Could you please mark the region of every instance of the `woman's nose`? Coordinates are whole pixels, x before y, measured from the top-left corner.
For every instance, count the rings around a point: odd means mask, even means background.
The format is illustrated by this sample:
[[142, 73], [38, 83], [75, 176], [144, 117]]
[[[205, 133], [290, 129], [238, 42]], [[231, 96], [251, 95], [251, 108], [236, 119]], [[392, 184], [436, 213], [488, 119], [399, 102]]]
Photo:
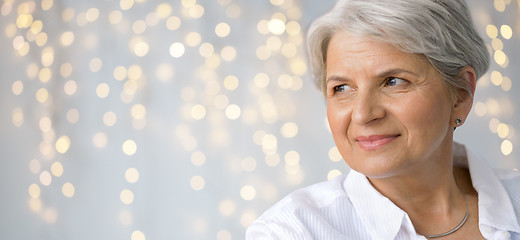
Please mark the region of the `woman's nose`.
[[384, 108], [380, 98], [378, 95], [370, 92], [358, 92], [358, 93], [355, 99], [353, 108], [352, 113], [352, 121], [358, 124], [363, 125], [368, 124], [376, 120], [383, 118], [385, 114]]

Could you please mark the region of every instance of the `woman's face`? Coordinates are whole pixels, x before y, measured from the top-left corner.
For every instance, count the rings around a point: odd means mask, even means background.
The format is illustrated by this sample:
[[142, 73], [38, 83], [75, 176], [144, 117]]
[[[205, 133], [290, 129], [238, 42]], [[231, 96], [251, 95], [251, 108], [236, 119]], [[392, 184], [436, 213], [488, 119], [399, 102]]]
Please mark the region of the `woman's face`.
[[[446, 157], [447, 147], [451, 147], [454, 121], [457, 117], [454, 108], [455, 100], [451, 97], [450, 92], [443, 82], [442, 77], [423, 56], [405, 53], [389, 44], [380, 42], [369, 37], [355, 36], [345, 32], [339, 32], [334, 35], [329, 44], [326, 61], [326, 78], [327, 116], [334, 140], [342, 156], [351, 168], [370, 177], [386, 177], [398, 175], [428, 165], [429, 160]], [[452, 156], [449, 151], [447, 157]]]

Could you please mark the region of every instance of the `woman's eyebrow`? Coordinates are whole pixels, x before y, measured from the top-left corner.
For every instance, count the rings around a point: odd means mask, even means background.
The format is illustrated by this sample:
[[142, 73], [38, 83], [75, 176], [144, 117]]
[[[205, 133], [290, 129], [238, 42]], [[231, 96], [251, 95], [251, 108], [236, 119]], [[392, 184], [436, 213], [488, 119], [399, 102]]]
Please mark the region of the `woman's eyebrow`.
[[326, 79], [326, 83], [329, 82], [346, 82], [350, 81], [350, 78], [346, 77], [342, 77], [333, 75], [332, 76], [328, 76]]
[[381, 78], [390, 76], [402, 73], [406, 73], [411, 74], [418, 77], [420, 76], [417, 73], [407, 70], [399, 68], [393, 68], [395, 69], [390, 69], [382, 72], [377, 75], [377, 77]]

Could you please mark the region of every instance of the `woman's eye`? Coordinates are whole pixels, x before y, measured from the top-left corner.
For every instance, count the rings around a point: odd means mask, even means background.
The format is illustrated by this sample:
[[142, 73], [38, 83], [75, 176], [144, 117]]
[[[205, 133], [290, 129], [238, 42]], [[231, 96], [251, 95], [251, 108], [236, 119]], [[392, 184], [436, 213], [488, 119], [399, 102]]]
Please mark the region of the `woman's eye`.
[[336, 93], [340, 92], [339, 93], [348, 91], [349, 87], [348, 85], [342, 84], [344, 85], [339, 85], [334, 87], [334, 92]]
[[395, 86], [406, 82], [407, 81], [396, 77], [390, 77], [386, 79], [386, 84], [384, 85], [389, 86]]

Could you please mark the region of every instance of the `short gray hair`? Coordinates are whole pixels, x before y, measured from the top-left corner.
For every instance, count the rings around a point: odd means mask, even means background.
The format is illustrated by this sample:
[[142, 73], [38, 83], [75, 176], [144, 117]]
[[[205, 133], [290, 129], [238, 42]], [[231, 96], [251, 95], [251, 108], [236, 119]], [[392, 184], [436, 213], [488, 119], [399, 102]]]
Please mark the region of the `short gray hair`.
[[311, 64], [315, 84], [325, 94], [326, 62], [326, 57], [328, 45], [335, 32], [344, 31], [365, 36], [372, 36], [384, 42], [389, 42], [404, 52], [424, 55], [443, 77], [448, 87], [453, 90], [462, 89], [471, 94], [471, 86], [466, 82], [456, 78], [462, 68], [469, 65], [474, 68], [478, 79], [486, 72], [489, 66], [489, 53], [482, 39], [474, 28], [469, 10], [463, 0], [340, 0], [332, 11], [314, 21], [311, 26], [307, 38]]

